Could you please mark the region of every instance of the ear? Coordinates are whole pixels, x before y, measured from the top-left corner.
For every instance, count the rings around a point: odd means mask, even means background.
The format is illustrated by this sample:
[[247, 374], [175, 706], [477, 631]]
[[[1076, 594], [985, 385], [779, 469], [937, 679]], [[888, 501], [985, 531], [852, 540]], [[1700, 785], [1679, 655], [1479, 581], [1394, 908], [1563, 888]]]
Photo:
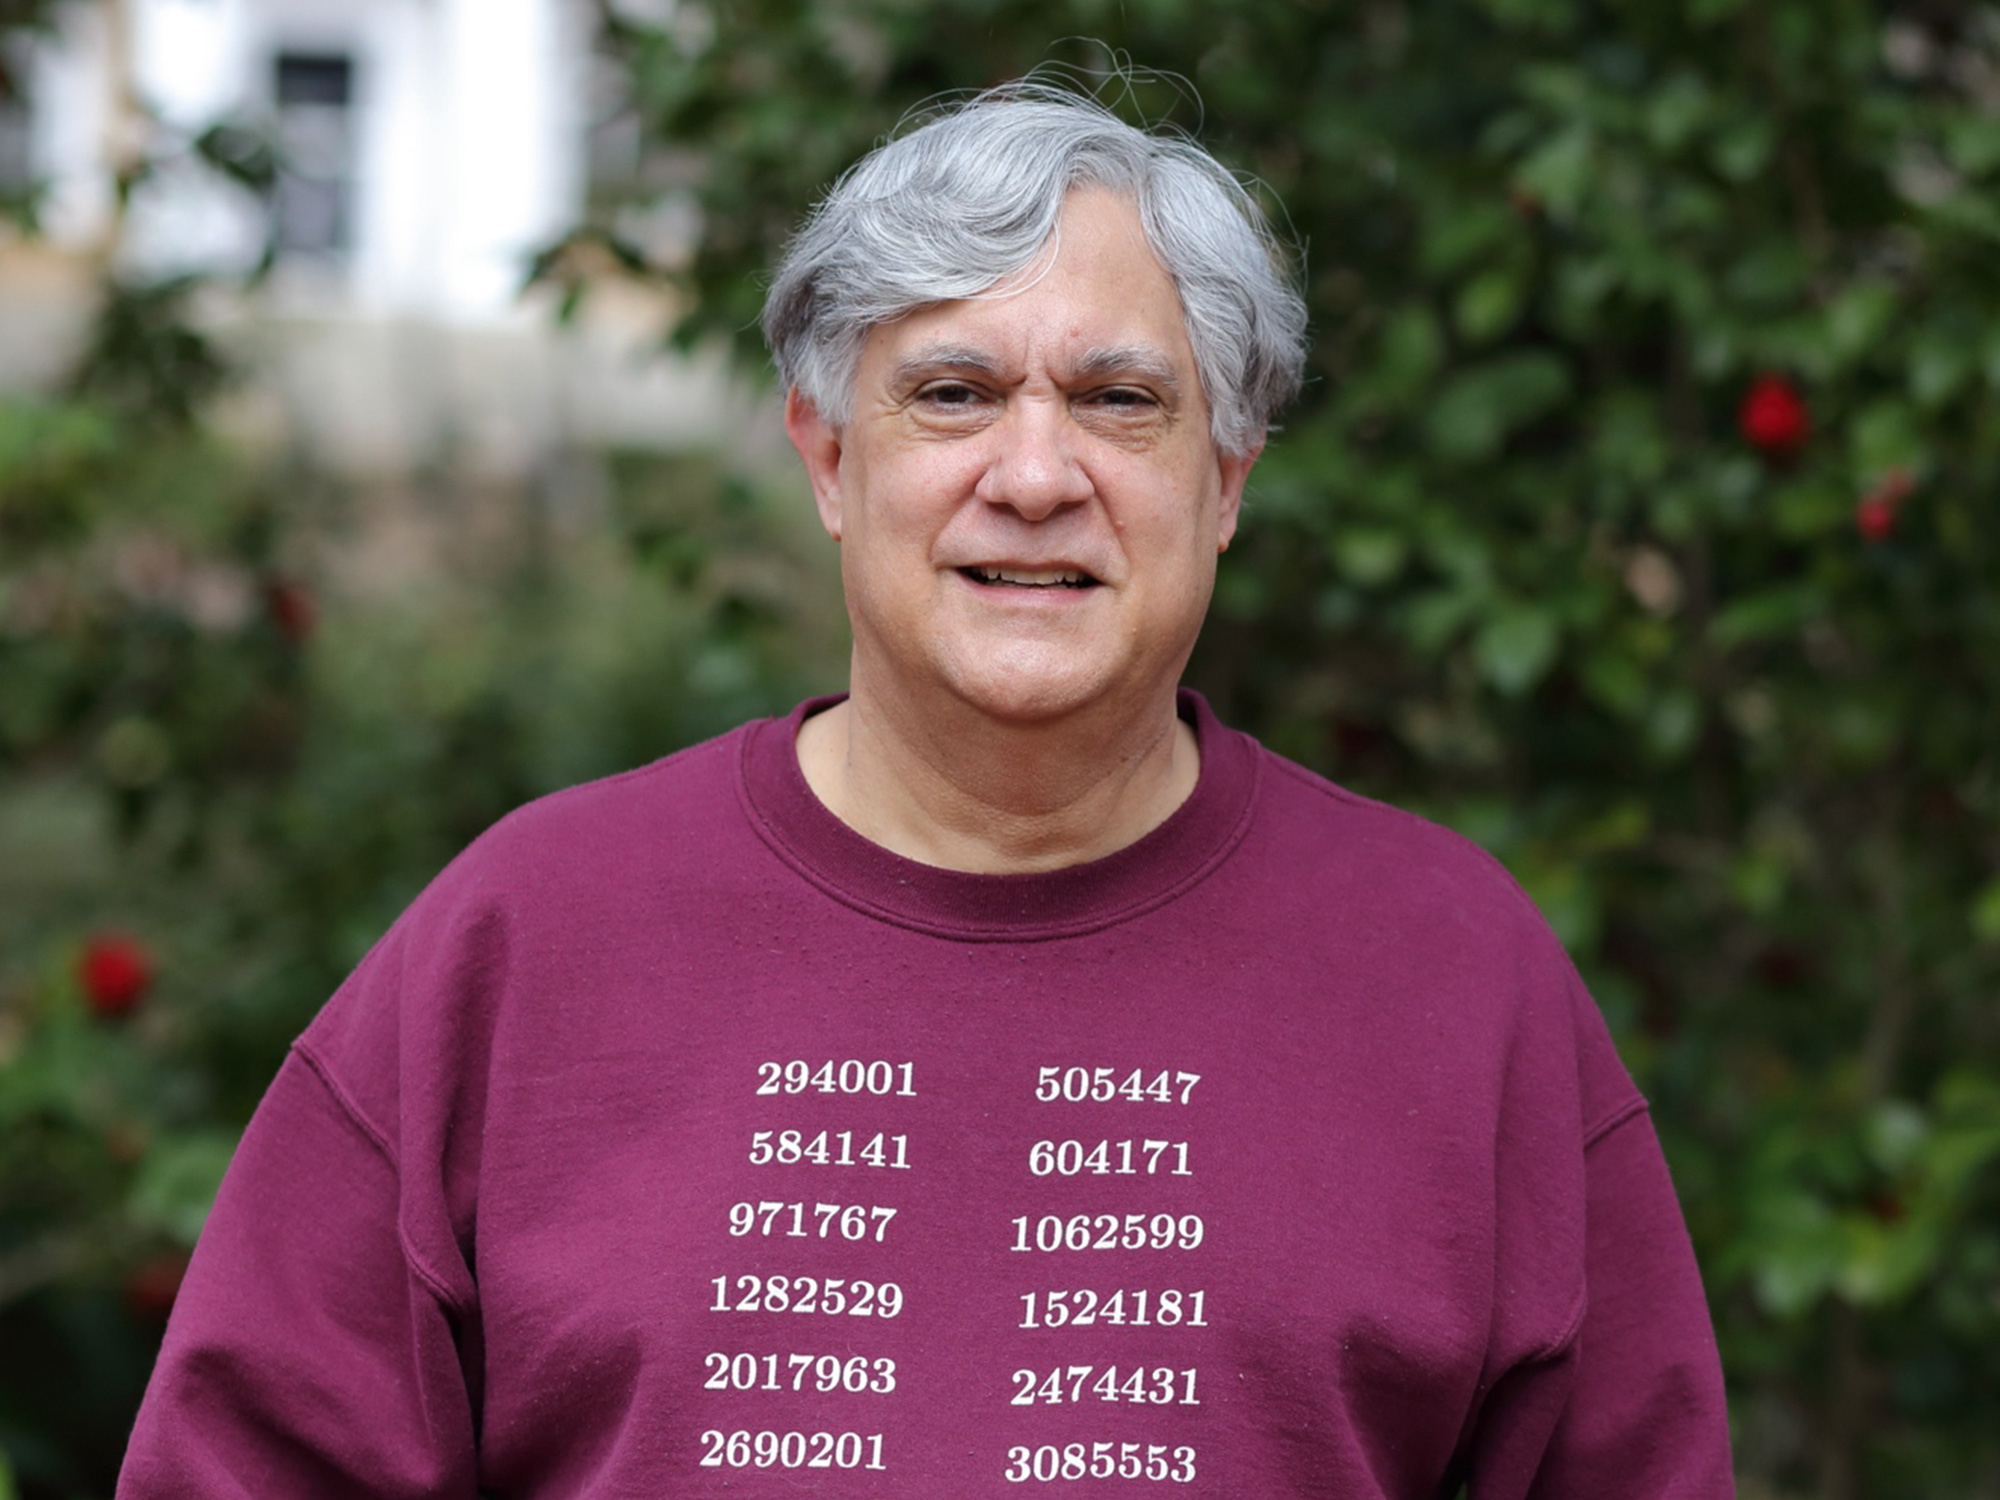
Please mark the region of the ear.
[[784, 418], [787, 435], [801, 458], [813, 491], [816, 506], [823, 526], [831, 538], [838, 542], [842, 535], [842, 522], [839, 473], [842, 443], [840, 431], [822, 417], [816, 408], [794, 388], [787, 392]]
[[1262, 435], [1244, 454], [1217, 453], [1220, 487], [1219, 494], [1217, 551], [1226, 551], [1235, 533], [1248, 474], [1263, 449]]

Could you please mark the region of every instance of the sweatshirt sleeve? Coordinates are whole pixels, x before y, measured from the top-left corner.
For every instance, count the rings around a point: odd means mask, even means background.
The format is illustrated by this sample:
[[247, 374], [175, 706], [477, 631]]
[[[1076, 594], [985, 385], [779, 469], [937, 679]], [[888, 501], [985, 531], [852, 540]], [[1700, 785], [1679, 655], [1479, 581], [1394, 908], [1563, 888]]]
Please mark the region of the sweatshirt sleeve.
[[1692, 1247], [1648, 1110], [1580, 979], [1550, 939], [1535, 975], [1537, 993], [1563, 996], [1564, 1004], [1534, 1010], [1539, 1029], [1523, 1032], [1511, 1062], [1513, 1128], [1502, 1131], [1504, 1236], [1499, 1257], [1502, 1313], [1518, 1305], [1542, 1310], [1510, 1337], [1471, 1434], [1465, 1472], [1470, 1500], [1727, 1500], [1734, 1494], [1728, 1425], [1718, 1350]]
[[461, 1347], [477, 1324], [454, 1308], [444, 1286], [409, 1254], [401, 1231], [397, 1174], [387, 1147], [349, 1108], [305, 1054], [295, 1050], [286, 1061], [240, 1145], [191, 1262], [116, 1487], [118, 1500], [264, 1500], [268, 1497], [472, 1497], [476, 1482], [473, 1412], [465, 1371], [477, 1368], [477, 1351]]
[[1582, 1500], [1616, 1494], [1629, 1500], [1728, 1500], [1733, 1491], [1726, 1409], [1716, 1344], [1691, 1246], [1663, 1157], [1646, 1111], [1636, 1104], [1601, 1126], [1586, 1144], [1585, 1314], [1574, 1347], [1574, 1370], [1567, 1397], [1529, 1494], [1533, 1500]]

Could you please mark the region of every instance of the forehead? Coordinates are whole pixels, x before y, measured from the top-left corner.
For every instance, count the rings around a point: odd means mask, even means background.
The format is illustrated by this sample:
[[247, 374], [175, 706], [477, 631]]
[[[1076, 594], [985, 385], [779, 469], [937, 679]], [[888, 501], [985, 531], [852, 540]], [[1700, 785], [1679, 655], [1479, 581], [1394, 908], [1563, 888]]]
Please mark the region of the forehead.
[[1068, 376], [1116, 373], [1113, 368], [1153, 366], [1162, 377], [1194, 383], [1193, 358], [1176, 284], [1148, 243], [1135, 206], [1129, 199], [1103, 188], [1080, 188], [1067, 195], [1055, 234], [1026, 269], [1005, 278], [981, 296], [933, 304], [871, 329], [864, 343], [860, 377], [880, 380], [916, 361], [974, 363], [1021, 376], [1038, 371]]

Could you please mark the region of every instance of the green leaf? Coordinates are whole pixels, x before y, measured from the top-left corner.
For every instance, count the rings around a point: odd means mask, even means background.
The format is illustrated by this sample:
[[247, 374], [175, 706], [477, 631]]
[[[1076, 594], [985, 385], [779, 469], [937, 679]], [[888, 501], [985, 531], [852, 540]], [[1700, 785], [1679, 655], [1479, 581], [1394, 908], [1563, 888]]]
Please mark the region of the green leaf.
[[1513, 431], [1550, 411], [1570, 394], [1569, 374], [1560, 360], [1546, 351], [1526, 351], [1504, 355], [1462, 370], [1446, 382], [1426, 422], [1426, 437], [1441, 457], [1465, 461], [1491, 459]]
[[1870, 1157], [1882, 1171], [1897, 1174], [1917, 1162], [1930, 1136], [1929, 1122], [1922, 1109], [1904, 1100], [1889, 1100], [1877, 1105], [1864, 1121], [1864, 1138]]
[[1560, 641], [1560, 627], [1552, 612], [1531, 604], [1520, 603], [1503, 606], [1482, 623], [1475, 636], [1474, 656], [1483, 677], [1499, 692], [1517, 697], [1541, 679], [1554, 661]]
[[195, 1243], [236, 1146], [235, 1136], [213, 1131], [200, 1131], [165, 1139], [144, 1158], [131, 1190], [127, 1207], [136, 1224], [153, 1232], [166, 1234], [185, 1246]]
[[1909, 388], [1912, 399], [1921, 407], [1934, 408], [1949, 400], [1961, 390], [1972, 375], [1976, 358], [1975, 351], [1960, 339], [1934, 333], [1916, 341], [1909, 358]]
[[1881, 400], [1870, 404], [1859, 413], [1851, 424], [1849, 445], [1853, 466], [1862, 475], [1873, 477], [1892, 469], [1913, 470], [1921, 466], [1925, 455], [1924, 444], [1907, 404], [1897, 400]]
[[2000, 118], [1984, 112], [1973, 111], [1957, 115], [1950, 124], [1945, 137], [1947, 159], [1956, 171], [1971, 177], [1983, 176], [2000, 166]]
[[1350, 527], [1338, 532], [1333, 542], [1334, 561], [1344, 577], [1363, 587], [1379, 587], [1390, 582], [1402, 571], [1409, 553], [1409, 541], [1403, 533], [1380, 527]]
[[1683, 688], [1677, 687], [1659, 692], [1653, 699], [1645, 719], [1645, 736], [1650, 748], [1662, 760], [1673, 761], [1685, 756], [1692, 748], [1699, 734], [1702, 720], [1701, 704], [1695, 694]]
[[1412, 303], [1397, 310], [1382, 331], [1380, 360], [1372, 373], [1375, 382], [1399, 401], [1422, 389], [1433, 377], [1445, 358], [1445, 340], [1436, 315], [1424, 303]]
[[1543, 850], [1531, 850], [1510, 860], [1509, 868], [1561, 942], [1573, 951], [1594, 943], [1601, 924], [1601, 910], [1592, 885], [1578, 862], [1556, 857]]
[[1974, 897], [1970, 909], [1970, 924], [1976, 939], [1989, 944], [2000, 944], [2000, 877], [1985, 884]]
[[1796, 1317], [1811, 1309], [1833, 1285], [1841, 1272], [1844, 1259], [1833, 1214], [1816, 1195], [1796, 1189], [1775, 1185], [1758, 1198], [1751, 1235], [1756, 1254], [1753, 1285], [1759, 1304], [1777, 1317]]
[[1551, 216], [1564, 221], [1574, 219], [1597, 174], [1596, 136], [1589, 126], [1578, 122], [1558, 132], [1534, 149], [1522, 162], [1515, 173], [1515, 184], [1538, 200]]
[[1505, 207], [1489, 202], [1449, 201], [1427, 216], [1422, 265], [1430, 274], [1448, 277], [1491, 255], [1518, 231], [1514, 217]]
[[1509, 268], [1495, 267], [1481, 273], [1461, 288], [1454, 307], [1455, 326], [1467, 343], [1477, 346], [1489, 343], [1510, 329], [1519, 316], [1525, 290], [1522, 278]]
[[1474, 590], [1449, 588], [1430, 591], [1410, 601], [1402, 612], [1400, 622], [1402, 630], [1414, 650], [1426, 657], [1434, 656], [1459, 634], [1478, 607], [1479, 597]]
[[1775, 122], [1767, 111], [1740, 117], [1716, 135], [1710, 149], [1717, 171], [1728, 180], [1739, 183], [1748, 183], [1764, 174], [1770, 165], [1777, 139]]
[[1711, 92], [1699, 74], [1683, 72], [1674, 76], [1652, 95], [1646, 106], [1646, 126], [1654, 145], [1664, 152], [1677, 152], [1701, 129], [1711, 109]]
[[1825, 601], [1820, 589], [1810, 582], [1773, 587], [1730, 603], [1716, 615], [1708, 630], [1712, 641], [1724, 649], [1748, 642], [1792, 634], [1805, 622], [1824, 616]]
[[1897, 311], [1898, 299], [1894, 288], [1881, 281], [1865, 281], [1850, 287], [1833, 302], [1826, 315], [1827, 338], [1832, 352], [1841, 363], [1849, 363], [1874, 348]]
[[1730, 874], [1731, 893], [1744, 910], [1759, 916], [1769, 916], [1779, 908], [1789, 885], [1789, 873], [1783, 861], [1773, 851], [1752, 849], [1743, 853], [1733, 863]]
[[1835, 1282], [1841, 1294], [1856, 1306], [1876, 1308], [1902, 1304], [1934, 1268], [1940, 1243], [1934, 1224], [1914, 1217], [1893, 1225], [1858, 1217], [1844, 1223], [1846, 1253]]

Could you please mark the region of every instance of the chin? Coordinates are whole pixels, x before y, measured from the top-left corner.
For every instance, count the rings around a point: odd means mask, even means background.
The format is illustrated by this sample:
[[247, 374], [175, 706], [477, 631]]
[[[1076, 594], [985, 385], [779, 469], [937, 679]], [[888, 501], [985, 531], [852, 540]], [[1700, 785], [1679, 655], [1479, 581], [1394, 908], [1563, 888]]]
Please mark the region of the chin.
[[998, 721], [1023, 725], [1052, 722], [1096, 706], [1119, 694], [1116, 683], [1099, 670], [1080, 664], [988, 662], [953, 672], [950, 679], [951, 690], [963, 702]]

